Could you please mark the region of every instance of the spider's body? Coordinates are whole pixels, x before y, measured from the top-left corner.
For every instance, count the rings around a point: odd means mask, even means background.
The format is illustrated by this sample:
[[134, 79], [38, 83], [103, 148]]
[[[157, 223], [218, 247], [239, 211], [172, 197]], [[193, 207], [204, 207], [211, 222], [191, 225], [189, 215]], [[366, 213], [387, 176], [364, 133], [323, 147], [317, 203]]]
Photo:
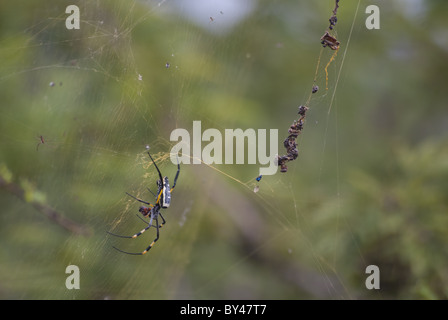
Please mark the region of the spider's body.
[[159, 179], [157, 183], [159, 188], [158, 192], [160, 199], [159, 203], [161, 204], [161, 208], [168, 208], [170, 204], [171, 200], [171, 189], [170, 189], [168, 177], [164, 177], [163, 180], [163, 184], [162, 182], [161, 184]]
[[[158, 239], [159, 237], [159, 230], [166, 222], [159, 210], [169, 208], [171, 201], [171, 194], [176, 184], [180, 171], [180, 166], [178, 162], [178, 170], [175, 177], [172, 188], [170, 188], [168, 177], [163, 177], [160, 171], [149, 152], [148, 154], [159, 174], [159, 178], [157, 181], [157, 185], [158, 189], [156, 194], [152, 193], [152, 191], [148, 189], [156, 198], [155, 204], [142, 200], [126, 192], [126, 194], [138, 201], [149, 206], [141, 206], [138, 211], [145, 217], [151, 217], [147, 227], [132, 236], [123, 236], [107, 232], [110, 234], [118, 237], [135, 239], [151, 227], [155, 227], [157, 232], [157, 236], [149, 246], [141, 253], [132, 253], [124, 251], [114, 247], [117, 250], [124, 253], [134, 255], [142, 255], [149, 251]], [[162, 220], [160, 226], [158, 220], [159, 216]], [[156, 224], [155, 226], [151, 223], [155, 220]], [[146, 223], [148, 222], [141, 218]]]

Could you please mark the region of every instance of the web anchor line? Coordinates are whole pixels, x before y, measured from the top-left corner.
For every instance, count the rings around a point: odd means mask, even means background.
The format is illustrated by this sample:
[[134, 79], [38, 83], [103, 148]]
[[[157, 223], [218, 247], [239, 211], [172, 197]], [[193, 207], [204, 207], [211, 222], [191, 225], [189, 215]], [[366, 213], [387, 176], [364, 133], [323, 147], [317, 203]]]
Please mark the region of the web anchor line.
[[[286, 155], [281, 156], [277, 156], [277, 163], [280, 168], [280, 172], [285, 173], [287, 172], [287, 162], [297, 159], [299, 152], [297, 145], [296, 139], [303, 129], [307, 110], [309, 110], [309, 107], [305, 105], [301, 105], [298, 109], [299, 118], [295, 120], [288, 130], [289, 135], [284, 141], [283, 143], [286, 150]], [[320, 39], [323, 47], [328, 47], [333, 50], [337, 50], [325, 68], [328, 80], [327, 68], [336, 55], [340, 45], [340, 43], [334, 35], [330, 34], [329, 30], [333, 30], [337, 22], [337, 13], [339, 6], [339, 0], [335, 0], [335, 6], [332, 12], [332, 15], [329, 20], [330, 24], [328, 28]], [[312, 88], [312, 94], [316, 93], [320, 87], [314, 84]], [[307, 103], [308, 105], [309, 99]]]

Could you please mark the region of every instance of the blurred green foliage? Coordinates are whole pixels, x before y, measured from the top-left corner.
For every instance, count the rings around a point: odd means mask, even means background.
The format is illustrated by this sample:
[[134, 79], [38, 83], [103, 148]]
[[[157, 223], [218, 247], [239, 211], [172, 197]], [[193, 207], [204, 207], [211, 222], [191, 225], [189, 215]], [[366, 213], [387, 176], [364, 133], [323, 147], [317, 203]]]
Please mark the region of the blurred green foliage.
[[[448, 44], [446, 17], [448, 5], [445, 1], [410, 2], [400, 1], [380, 2], [381, 30], [365, 29], [365, 3], [361, 3], [350, 38], [357, 2], [341, 2], [336, 29], [341, 48], [329, 68], [329, 90], [325, 90], [325, 67], [333, 53], [319, 44], [335, 1], [258, 1], [253, 11], [227, 33], [213, 32], [229, 12], [211, 12], [202, 18], [210, 23], [206, 28], [194, 24], [170, 1], [73, 1], [81, 10], [81, 30], [65, 29], [65, 1], [1, 1], [0, 6], [0, 176], [2, 183], [0, 191], [0, 297], [4, 299], [309, 299], [448, 299], [447, 249], [448, 233], [448, 172], [446, 78]], [[112, 245], [131, 251], [141, 251], [153, 240], [153, 232], [134, 240], [110, 238], [105, 231], [130, 235], [142, 229], [142, 222], [134, 216], [140, 206], [124, 192], [151, 200], [147, 187], [154, 189], [157, 175], [144, 150], [148, 144], [163, 174], [173, 179], [176, 168], [169, 160], [171, 130], [179, 128], [191, 129], [193, 120], [201, 120], [203, 128], [279, 129], [279, 153], [284, 153], [282, 142], [300, 104], [304, 103], [311, 89], [318, 61], [317, 83], [321, 89], [312, 97], [303, 134], [299, 138], [299, 159], [288, 164], [288, 173], [262, 177], [258, 194], [253, 192], [258, 165], [184, 165], [157, 245], [144, 257], [123, 256], [112, 249]], [[81, 290], [67, 290], [65, 268], [72, 263], [81, 268]], [[366, 266], [377, 265], [381, 271], [381, 290], [366, 290]], [[77, 226], [82, 229], [66, 229], [60, 219]]]

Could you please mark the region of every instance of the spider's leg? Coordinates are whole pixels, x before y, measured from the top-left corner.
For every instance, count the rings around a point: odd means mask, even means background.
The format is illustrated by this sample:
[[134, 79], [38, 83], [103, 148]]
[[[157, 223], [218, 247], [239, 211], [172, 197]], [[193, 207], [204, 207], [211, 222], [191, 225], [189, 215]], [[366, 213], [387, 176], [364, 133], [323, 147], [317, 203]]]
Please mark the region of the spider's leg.
[[150, 203], [135, 197], [135, 196], [132, 195], [126, 192], [127, 195], [140, 202], [148, 205], [152, 207], [155, 206]]
[[[156, 221], [156, 225], [157, 233], [156, 237], [153, 241], [144, 251], [139, 253], [139, 252], [136, 253], [124, 251], [115, 247], [112, 247], [115, 249], [120, 252], [131, 255], [142, 255], [146, 253], [152, 248], [155, 243], [159, 238], [159, 227], [158, 218], [156, 215], [155, 219]], [[142, 231], [140, 234], [136, 234], [135, 237], [139, 235], [151, 227], [151, 225], [150, 225]], [[131, 238], [133, 238], [132, 236]]]
[[[109, 234], [117, 237], [124, 238], [129, 238], [133, 239], [139, 236], [144, 232], [150, 228], [151, 226], [152, 225], [148, 225], [147, 227], [142, 230], [138, 233], [137, 233], [132, 236], [126, 236], [118, 235], [110, 232], [106, 232]], [[123, 253], [134, 255], [140, 255], [144, 253], [132, 253], [124, 251], [114, 246], [112, 247], [115, 249]]]
[[[155, 217], [156, 223], [156, 228], [157, 232], [156, 237], [153, 241], [141, 254], [142, 255], [146, 253], [152, 248], [155, 243], [159, 238], [159, 227], [158, 218], [157, 216]], [[166, 221], [163, 218], [162, 216], [162, 220]]]
[[[166, 225], [166, 221], [160, 212], [157, 214], [162, 218], [162, 222], [159, 226], [160, 229], [165, 223]], [[148, 224], [148, 220], [147, 222], [144, 218], [140, 217], [137, 213], [136, 216], [146, 224]], [[150, 222], [152, 227], [156, 228], [156, 226], [154, 225], [152, 225], [152, 218]]]
[[160, 200], [163, 193], [163, 188], [162, 188], [159, 193], [156, 199], [156, 204], [159, 205], [160, 205]]
[[157, 197], [148, 187], [147, 189], [156, 199]]
[[150, 221], [151, 222], [149, 222], [143, 218], [138, 214], [135, 215], [146, 224], [147, 224], [151, 223], [152, 228], [153, 227], [157, 227], [154, 225], [152, 225], [152, 218]]
[[162, 227], [166, 222], [166, 221], [160, 212], [159, 213], [160, 218], [161, 216], [162, 222], [159, 226], [158, 228], [162, 228]]
[[180, 172], [180, 166], [178, 157], [177, 156], [177, 161], [178, 169], [174, 180], [173, 185], [170, 191], [171, 192], [172, 192], [176, 185], [177, 180]]
[[161, 183], [163, 180], [162, 175], [158, 167], [152, 157], [148, 151], [148, 154], [154, 165], [158, 172]]
[[144, 253], [135, 253], [124, 251], [114, 246], [113, 247], [114, 249], [120, 252], [131, 255], [141, 255]]
[[151, 215], [151, 219], [149, 223], [148, 222], [148, 226], [143, 229], [139, 232], [131, 236], [125, 236], [112, 233], [108, 231], [106, 232], [109, 234], [118, 237], [123, 238], [127, 238], [134, 239], [141, 235], [143, 233], [147, 230], [152, 226], [152, 222], [153, 218]]

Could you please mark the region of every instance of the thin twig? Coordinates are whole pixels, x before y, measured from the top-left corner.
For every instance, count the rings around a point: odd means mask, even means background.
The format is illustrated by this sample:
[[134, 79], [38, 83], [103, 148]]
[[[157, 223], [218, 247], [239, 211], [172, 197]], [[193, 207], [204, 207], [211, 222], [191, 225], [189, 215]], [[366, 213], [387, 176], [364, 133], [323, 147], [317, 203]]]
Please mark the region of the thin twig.
[[28, 202], [25, 198], [25, 191], [23, 188], [12, 182], [8, 182], [0, 176], [0, 187], [24, 201], [31, 204], [35, 208], [42, 213], [48, 218], [55, 223], [69, 231], [75, 234], [82, 235], [90, 235], [89, 229], [85, 226], [71, 220], [60, 213], [54, 209], [44, 204], [34, 200]]

